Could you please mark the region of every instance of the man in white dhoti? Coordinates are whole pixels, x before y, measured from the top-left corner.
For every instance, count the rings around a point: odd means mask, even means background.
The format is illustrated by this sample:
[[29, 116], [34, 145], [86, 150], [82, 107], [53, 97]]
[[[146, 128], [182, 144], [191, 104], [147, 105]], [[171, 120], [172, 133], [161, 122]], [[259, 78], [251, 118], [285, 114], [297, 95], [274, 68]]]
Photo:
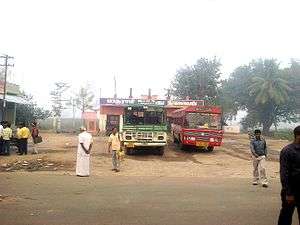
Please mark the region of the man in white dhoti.
[[84, 127], [82, 127], [81, 129], [80, 127], [79, 142], [77, 152], [76, 174], [76, 175], [81, 177], [85, 177], [90, 175], [90, 153], [92, 148], [93, 138], [92, 140], [92, 135], [88, 133]]

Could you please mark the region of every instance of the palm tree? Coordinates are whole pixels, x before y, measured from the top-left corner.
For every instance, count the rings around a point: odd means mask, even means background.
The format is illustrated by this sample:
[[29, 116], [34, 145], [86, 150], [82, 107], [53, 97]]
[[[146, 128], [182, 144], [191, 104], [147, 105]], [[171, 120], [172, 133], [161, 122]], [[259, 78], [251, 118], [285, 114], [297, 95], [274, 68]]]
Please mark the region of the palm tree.
[[250, 96], [253, 96], [255, 104], [261, 107], [261, 109], [265, 111], [265, 114], [270, 114], [261, 119], [263, 125], [263, 129], [264, 133], [268, 133], [270, 128], [275, 121], [276, 123], [276, 116], [270, 115], [278, 105], [285, 103], [288, 98], [288, 94], [291, 89], [288, 84], [288, 81], [284, 79], [282, 73], [280, 73], [279, 66], [275, 60], [265, 60], [263, 61], [255, 62], [253, 67], [252, 72], [254, 76], [251, 80], [251, 84], [249, 87]]

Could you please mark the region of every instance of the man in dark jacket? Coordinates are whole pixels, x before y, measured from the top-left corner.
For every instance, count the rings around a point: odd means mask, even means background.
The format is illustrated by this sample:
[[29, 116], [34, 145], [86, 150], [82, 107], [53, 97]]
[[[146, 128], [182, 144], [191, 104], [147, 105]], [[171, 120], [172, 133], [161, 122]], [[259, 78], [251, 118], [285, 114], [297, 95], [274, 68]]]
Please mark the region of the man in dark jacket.
[[266, 165], [267, 149], [267, 145], [265, 139], [261, 137], [261, 131], [257, 129], [254, 132], [255, 137], [250, 141], [250, 148], [253, 160], [253, 166], [254, 170], [253, 171], [253, 185], [258, 185], [258, 184], [261, 179], [262, 186], [266, 188], [268, 187], [268, 182], [266, 174]]
[[300, 126], [297, 126], [294, 130], [294, 142], [288, 145], [282, 149], [280, 156], [280, 174], [282, 186], [281, 197], [282, 203], [282, 207], [279, 218], [278, 225], [291, 225], [294, 211], [297, 206], [299, 225], [300, 223]]

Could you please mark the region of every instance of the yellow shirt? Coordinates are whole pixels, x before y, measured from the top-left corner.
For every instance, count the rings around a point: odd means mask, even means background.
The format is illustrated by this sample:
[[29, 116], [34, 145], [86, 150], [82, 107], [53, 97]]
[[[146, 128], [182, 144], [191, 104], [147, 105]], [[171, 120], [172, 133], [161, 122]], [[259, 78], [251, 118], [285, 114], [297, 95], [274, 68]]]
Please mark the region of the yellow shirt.
[[115, 135], [113, 134], [110, 135], [108, 142], [112, 144], [112, 150], [119, 151], [120, 149], [120, 144], [121, 146], [120, 142], [119, 135], [117, 132]]
[[2, 134], [3, 140], [10, 140], [12, 137], [12, 129], [8, 127], [4, 129], [3, 130]]
[[22, 127], [24, 128], [20, 128], [17, 133], [18, 138], [23, 139], [27, 139], [29, 138], [31, 134], [30, 135], [30, 130], [26, 127]]

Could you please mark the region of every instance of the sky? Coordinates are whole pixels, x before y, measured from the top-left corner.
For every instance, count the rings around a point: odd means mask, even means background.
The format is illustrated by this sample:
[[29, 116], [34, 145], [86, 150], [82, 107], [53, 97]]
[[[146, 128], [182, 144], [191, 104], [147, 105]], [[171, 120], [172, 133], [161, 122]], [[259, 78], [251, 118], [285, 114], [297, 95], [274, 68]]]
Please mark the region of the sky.
[[111, 0], [107, 1], [77, 0], [0, 0], [0, 52], [14, 57], [14, 67], [9, 78], [13, 82], [20, 84], [22, 89], [29, 93], [33, 94], [39, 105], [50, 108], [51, 104], [49, 93], [53, 87], [53, 83], [59, 81], [70, 82], [73, 86], [70, 92], [75, 93], [80, 86], [90, 83], [96, 96], [100, 96], [100, 88], [102, 97], [113, 97], [113, 77], [116, 76], [118, 97], [129, 97], [129, 87], [133, 88], [134, 95], [147, 94], [147, 89], [152, 88], [152, 94], [164, 94], [177, 70], [181, 67], [195, 63], [201, 57], [218, 57], [222, 64], [222, 78], [226, 78], [235, 68], [256, 58], [277, 58], [284, 66], [292, 58], [300, 59], [300, 31], [299, 26], [300, 16], [299, 12], [300, 1], [284, 0], [195, 0], [151, 0], [147, 1], [139, 0]]

